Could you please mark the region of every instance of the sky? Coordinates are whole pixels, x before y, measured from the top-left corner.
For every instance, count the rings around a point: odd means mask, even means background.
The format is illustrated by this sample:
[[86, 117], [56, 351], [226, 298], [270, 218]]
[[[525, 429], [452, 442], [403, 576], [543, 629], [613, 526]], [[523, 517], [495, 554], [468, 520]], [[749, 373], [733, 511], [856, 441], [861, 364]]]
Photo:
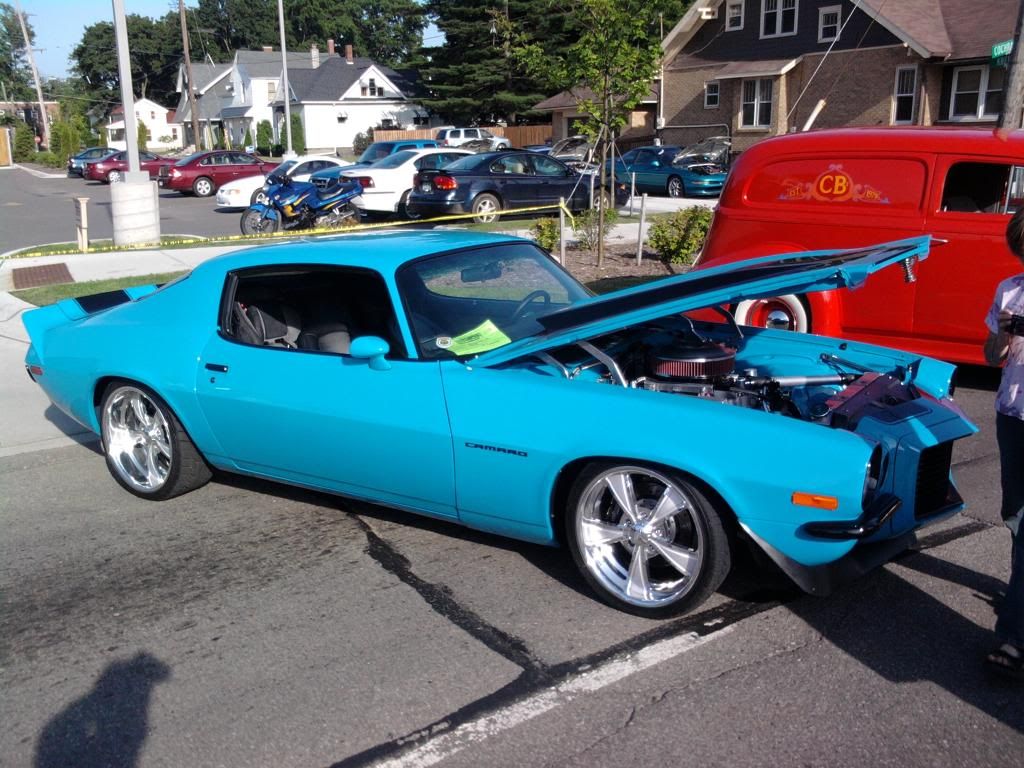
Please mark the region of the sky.
[[[97, 21], [113, 21], [112, 1], [108, 0], [20, 0], [22, 8], [36, 33], [36, 49], [46, 49], [36, 53], [36, 62], [41, 78], [66, 76], [68, 72], [68, 56], [81, 39], [84, 29]], [[177, 11], [178, 0], [124, 0], [126, 13], [133, 13], [145, 16], [159, 17], [172, 10]], [[423, 33], [429, 44], [438, 44], [436, 40], [440, 35], [436, 27], [430, 25]], [[186, 8], [197, 6], [195, 0], [186, 0]]]

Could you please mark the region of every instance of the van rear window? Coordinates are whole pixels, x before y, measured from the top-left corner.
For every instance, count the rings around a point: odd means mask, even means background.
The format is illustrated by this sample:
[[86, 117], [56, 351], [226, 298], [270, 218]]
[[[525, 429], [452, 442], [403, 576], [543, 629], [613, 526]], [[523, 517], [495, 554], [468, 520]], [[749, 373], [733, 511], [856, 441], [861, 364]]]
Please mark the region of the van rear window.
[[912, 159], [848, 158], [782, 160], [766, 165], [752, 180], [746, 193], [750, 204], [808, 206], [824, 208], [855, 205], [859, 208], [876, 208], [879, 212], [911, 211], [919, 209], [924, 198], [926, 171], [924, 164]]

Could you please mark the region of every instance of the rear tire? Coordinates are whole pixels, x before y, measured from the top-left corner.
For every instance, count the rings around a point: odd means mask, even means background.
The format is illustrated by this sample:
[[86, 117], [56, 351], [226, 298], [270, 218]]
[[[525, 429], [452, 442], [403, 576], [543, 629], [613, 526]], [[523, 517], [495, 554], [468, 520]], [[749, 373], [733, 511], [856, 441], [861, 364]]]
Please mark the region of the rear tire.
[[474, 222], [484, 224], [496, 222], [500, 219], [500, 202], [495, 195], [488, 193], [482, 193], [475, 198], [471, 208], [474, 215]]
[[410, 190], [406, 190], [402, 195], [396, 209], [396, 213], [399, 218], [404, 220], [410, 218], [408, 212], [408, 201], [410, 194]]
[[115, 480], [130, 493], [147, 500], [165, 500], [198, 488], [210, 480], [212, 472], [169, 406], [149, 388], [132, 382], [120, 381], [109, 384], [103, 397], [100, 415], [102, 446], [108, 469]]
[[119, 170], [114, 169], [108, 172], [106, 181], [109, 183], [116, 183], [121, 181], [122, 175]]
[[204, 176], [198, 178], [193, 182], [192, 189], [193, 193], [199, 197], [207, 197], [211, 195], [216, 191], [216, 187], [210, 178]]
[[737, 323], [741, 325], [789, 330], [801, 333], [811, 333], [811, 324], [809, 314], [807, 309], [799, 297], [793, 294], [762, 299], [746, 300], [739, 303], [734, 314]]

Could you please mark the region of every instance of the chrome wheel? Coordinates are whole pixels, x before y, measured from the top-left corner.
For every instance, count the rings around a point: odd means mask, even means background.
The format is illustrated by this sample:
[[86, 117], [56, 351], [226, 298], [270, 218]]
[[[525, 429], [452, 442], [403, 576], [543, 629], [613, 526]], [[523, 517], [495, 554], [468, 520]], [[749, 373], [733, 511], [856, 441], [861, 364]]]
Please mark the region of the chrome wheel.
[[667, 193], [669, 197], [677, 198], [685, 196], [685, 188], [681, 178], [674, 176], [669, 179], [667, 186]]
[[791, 293], [782, 296], [759, 299], [744, 300], [738, 304], [734, 313], [737, 324], [806, 333], [810, 332], [811, 326], [807, 310], [799, 298]]
[[113, 391], [105, 400], [102, 416], [102, 432], [104, 449], [110, 466], [120, 479], [131, 488], [142, 493], [151, 494], [161, 489], [167, 481], [173, 465], [173, 454], [171, 432], [167, 419], [161, 409], [147, 393], [133, 386], [122, 386]]
[[118, 170], [111, 170], [108, 174], [107, 179], [109, 183], [116, 183], [121, 181], [121, 172]]
[[499, 202], [493, 195], [487, 194], [482, 194], [473, 202], [472, 211], [475, 215], [474, 221], [478, 223], [491, 223], [498, 220]]
[[[567, 532], [578, 564], [587, 580], [612, 604], [646, 614], [663, 612], [667, 608], [680, 611], [688, 603], [699, 603], [718, 586], [725, 573], [716, 581], [707, 574], [723, 570], [709, 567], [709, 560], [717, 556], [724, 559], [724, 571], [728, 571], [728, 556], [720, 523], [701, 495], [690, 485], [654, 469], [628, 465], [600, 467], [580, 479], [586, 484], [576, 493]], [[713, 517], [714, 531], [709, 525], [709, 515]]]

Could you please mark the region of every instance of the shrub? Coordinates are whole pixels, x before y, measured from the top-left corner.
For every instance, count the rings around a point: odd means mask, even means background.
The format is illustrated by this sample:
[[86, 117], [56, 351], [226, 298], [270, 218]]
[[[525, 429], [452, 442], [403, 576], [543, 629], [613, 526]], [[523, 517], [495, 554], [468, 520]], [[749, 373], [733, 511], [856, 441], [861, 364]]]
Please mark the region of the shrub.
[[303, 123], [301, 117], [298, 113], [294, 112], [291, 115], [291, 120], [292, 148], [295, 153], [300, 154], [305, 154], [306, 150], [306, 146]]
[[598, 242], [601, 237], [606, 237], [618, 221], [618, 213], [613, 207], [605, 208], [604, 228], [603, 236], [599, 229], [599, 210], [595, 208], [589, 209], [575, 215], [573, 222], [573, 231], [581, 247], [591, 251], [597, 248]]
[[266, 155], [270, 154], [272, 138], [272, 127], [269, 120], [263, 120], [258, 123], [257, 127], [256, 142], [257, 152], [262, 155]]
[[54, 168], [61, 168], [66, 165], [67, 157], [49, 151], [35, 153], [31, 158], [31, 162]]
[[269, 151], [270, 155], [277, 157], [283, 156], [285, 149], [285, 145], [279, 143], [275, 143], [270, 146]]
[[702, 206], [692, 206], [676, 212], [669, 217], [653, 222], [648, 233], [648, 243], [661, 258], [674, 264], [692, 264], [703, 245], [711, 223], [712, 210]]
[[137, 123], [137, 146], [140, 151], [146, 151], [148, 146], [148, 141], [150, 137], [150, 133], [147, 125], [140, 119]]
[[559, 218], [544, 217], [536, 220], [531, 229], [531, 234], [539, 246], [550, 253], [554, 251], [559, 245], [560, 239]]
[[34, 134], [31, 128], [24, 122], [19, 122], [16, 126], [15, 130], [14, 149], [14, 159], [18, 162], [24, 162], [33, 160], [36, 153], [35, 140]]
[[353, 151], [358, 158], [365, 150], [373, 141], [373, 130], [369, 129], [368, 131], [357, 133], [353, 139]]
[[251, 130], [247, 127], [244, 134], [243, 139], [243, 148], [247, 148], [253, 145]]
[[59, 157], [67, 158], [79, 152], [80, 138], [76, 127], [72, 122], [63, 120], [54, 123], [51, 127], [51, 142], [50, 151]]

